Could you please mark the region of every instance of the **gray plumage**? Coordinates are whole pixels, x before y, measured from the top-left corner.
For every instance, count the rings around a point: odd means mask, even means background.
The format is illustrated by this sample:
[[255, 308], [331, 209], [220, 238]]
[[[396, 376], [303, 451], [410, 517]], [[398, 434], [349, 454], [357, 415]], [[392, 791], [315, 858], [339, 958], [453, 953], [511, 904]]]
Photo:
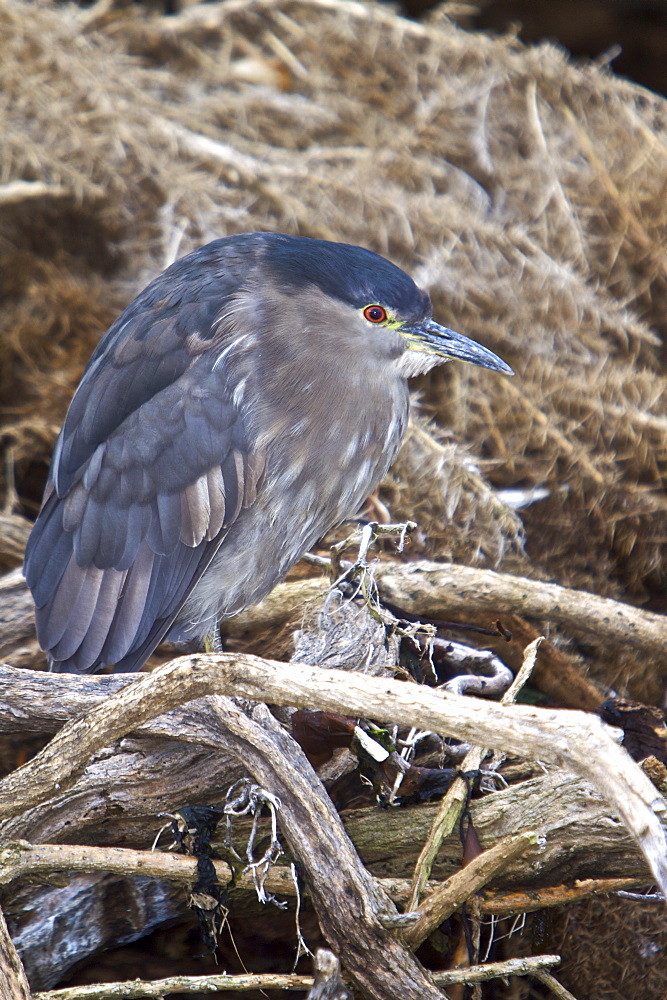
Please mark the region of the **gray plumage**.
[[85, 671], [116, 663], [117, 670], [137, 670], [170, 629], [201, 639], [217, 621], [262, 598], [316, 540], [355, 510], [388, 470], [406, 430], [409, 402], [406, 378], [456, 357], [507, 372], [509, 368], [489, 351], [431, 321], [430, 300], [403, 271], [362, 248], [276, 234], [254, 233], [217, 240], [175, 263], [146, 288], [110, 328], [93, 355], [72, 402], [55, 449], [44, 501], [26, 550], [25, 574], [35, 600], [38, 637], [56, 669]]

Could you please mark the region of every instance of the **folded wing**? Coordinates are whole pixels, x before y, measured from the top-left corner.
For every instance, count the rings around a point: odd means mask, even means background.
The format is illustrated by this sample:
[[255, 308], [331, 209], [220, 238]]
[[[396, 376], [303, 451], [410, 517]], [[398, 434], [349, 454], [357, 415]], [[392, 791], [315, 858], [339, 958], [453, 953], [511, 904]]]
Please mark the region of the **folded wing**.
[[[240, 410], [233, 402], [234, 329], [220, 326], [226, 300], [224, 283], [201, 289], [187, 282], [187, 297], [172, 275], [170, 296], [159, 296], [161, 276], [114, 324], [94, 355], [74, 399], [57, 444], [45, 500], [27, 547], [24, 573], [34, 595], [39, 642], [52, 658], [54, 669], [88, 671], [114, 662], [118, 669], [137, 669], [165, 634], [243, 507], [252, 504], [264, 472], [264, 457], [253, 450]], [[224, 352], [226, 365], [215, 363]]]

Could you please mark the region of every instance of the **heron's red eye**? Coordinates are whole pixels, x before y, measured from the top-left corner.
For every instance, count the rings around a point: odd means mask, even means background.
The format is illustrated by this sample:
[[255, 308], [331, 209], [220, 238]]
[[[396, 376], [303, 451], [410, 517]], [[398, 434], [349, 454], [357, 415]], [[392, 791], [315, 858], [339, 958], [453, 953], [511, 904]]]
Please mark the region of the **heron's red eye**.
[[387, 312], [382, 306], [376, 305], [368, 305], [363, 311], [363, 315], [369, 322], [376, 323], [383, 323], [387, 318]]

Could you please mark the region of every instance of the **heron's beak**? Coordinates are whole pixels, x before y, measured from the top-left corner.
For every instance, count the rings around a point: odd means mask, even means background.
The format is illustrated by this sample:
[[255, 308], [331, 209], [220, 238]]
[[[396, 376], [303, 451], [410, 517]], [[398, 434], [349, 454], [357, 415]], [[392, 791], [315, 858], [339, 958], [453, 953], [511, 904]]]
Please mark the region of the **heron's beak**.
[[416, 325], [403, 327], [401, 331], [408, 341], [411, 349], [438, 355], [439, 357], [465, 361], [497, 371], [512, 375], [514, 371], [494, 353], [465, 336], [441, 325], [430, 319]]

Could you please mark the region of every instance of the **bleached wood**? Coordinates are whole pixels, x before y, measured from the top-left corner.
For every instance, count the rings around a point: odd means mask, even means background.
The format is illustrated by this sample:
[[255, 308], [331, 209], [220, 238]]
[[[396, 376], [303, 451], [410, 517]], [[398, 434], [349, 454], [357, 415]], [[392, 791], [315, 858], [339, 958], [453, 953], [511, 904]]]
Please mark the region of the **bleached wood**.
[[505, 706], [483, 700], [447, 694], [396, 681], [266, 660], [247, 655], [222, 654], [181, 657], [134, 681], [76, 721], [68, 723], [39, 755], [0, 782], [0, 817], [11, 817], [45, 800], [72, 781], [93, 753], [171, 708], [207, 694], [228, 694], [278, 705], [295, 705], [384, 720], [392, 720], [534, 759], [544, 760], [585, 778], [600, 792], [639, 844], [658, 884], [667, 891], [667, 842], [660, 818], [665, 816], [665, 803], [647, 777], [612, 737], [610, 729], [596, 716], [568, 710], [548, 710], [525, 705]]

